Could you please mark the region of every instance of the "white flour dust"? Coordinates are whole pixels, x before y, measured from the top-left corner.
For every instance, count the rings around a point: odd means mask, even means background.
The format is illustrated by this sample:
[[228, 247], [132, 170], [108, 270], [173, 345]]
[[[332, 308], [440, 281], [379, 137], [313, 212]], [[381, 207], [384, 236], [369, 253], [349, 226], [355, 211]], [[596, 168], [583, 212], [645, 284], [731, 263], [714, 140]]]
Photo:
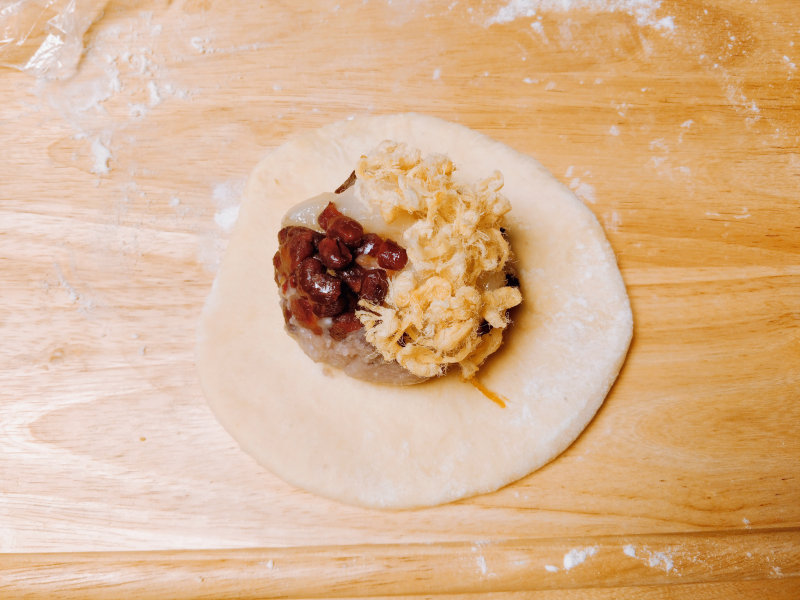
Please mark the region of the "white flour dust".
[[216, 212], [214, 218], [216, 224], [226, 233], [232, 230], [238, 217], [239, 210], [239, 206], [230, 206]]
[[91, 172], [99, 175], [102, 174], [106, 174], [110, 171], [109, 162], [112, 156], [110, 151], [108, 148], [99, 138], [95, 138], [92, 142], [91, 147], [91, 151], [93, 158]]
[[241, 199], [247, 178], [235, 178], [215, 184], [212, 189], [211, 194], [216, 210], [214, 214], [214, 222], [217, 227], [208, 229], [200, 240], [198, 251], [198, 260], [208, 272], [215, 273], [218, 269], [227, 244], [227, 234], [231, 232], [237, 220], [239, 212]]
[[544, 31], [544, 27], [540, 21], [535, 21], [530, 24], [532, 30], [540, 36], [541, 36], [544, 41], [548, 43], [548, 38]]
[[671, 553], [659, 551], [652, 551], [645, 546], [641, 549], [641, 553], [638, 553], [634, 545], [628, 544], [623, 547], [623, 553], [627, 556], [634, 558], [651, 568], [663, 569], [667, 573], [674, 571], [677, 575], [677, 569], [675, 569], [673, 556]]
[[226, 233], [231, 231], [238, 217], [241, 198], [246, 180], [244, 179], [234, 179], [214, 185], [212, 194], [212, 198], [217, 208], [214, 218], [216, 224]]
[[648, 562], [648, 566], [653, 567], [658, 567], [663, 566], [665, 572], [670, 572], [673, 568], [673, 561], [671, 556], [662, 552], [653, 552], [649, 553]]
[[[59, 287], [63, 289], [67, 294], [68, 299], [71, 304], [77, 305], [79, 312], [86, 314], [90, 313], [95, 307], [95, 303], [93, 299], [89, 297], [84, 293], [80, 292], [76, 288], [67, 278], [60, 264], [55, 261], [53, 264]], [[45, 282], [47, 287], [50, 285]], [[74, 270], [74, 264], [71, 269]]]
[[581, 200], [586, 203], [593, 204], [596, 202], [595, 189], [592, 185], [582, 181], [578, 177], [571, 179], [569, 186]]
[[484, 575], [486, 575], [488, 571], [487, 565], [485, 559], [486, 558], [481, 555], [477, 557], [477, 562], [480, 572]]
[[661, 5], [661, 0], [510, 0], [500, 8], [483, 24], [487, 27], [492, 25], [509, 23], [521, 18], [530, 18], [535, 16], [539, 13], [563, 13], [582, 10], [594, 13], [623, 13], [635, 18], [637, 25], [651, 27], [659, 31], [672, 32], [675, 27], [673, 16], [657, 16]]
[[200, 54], [228, 54], [246, 51], [253, 51], [267, 48], [275, 44], [265, 42], [257, 42], [245, 44], [221, 47], [216, 47], [212, 45], [213, 38], [209, 37], [192, 36], [189, 41], [191, 47]]
[[585, 562], [590, 557], [596, 555], [598, 548], [596, 546], [579, 549], [579, 548], [572, 549], [564, 555], [563, 562], [563, 566], [565, 570], [569, 570]]
[[619, 230], [619, 226], [622, 224], [622, 220], [618, 212], [614, 210], [608, 213], [604, 213], [602, 216], [603, 224], [606, 231], [616, 232]]
[[471, 552], [475, 557], [476, 565], [478, 570], [482, 576], [496, 577], [496, 574], [490, 571], [485, 557], [483, 554], [482, 547], [486, 542], [484, 541], [476, 541], [471, 548]]
[[[593, 204], [596, 202], [595, 188], [590, 184], [583, 181], [578, 177], [573, 177], [575, 168], [572, 164], [565, 170], [565, 177], [570, 179], [568, 185], [584, 203]], [[584, 176], [588, 176], [592, 174], [588, 171], [584, 171]]]

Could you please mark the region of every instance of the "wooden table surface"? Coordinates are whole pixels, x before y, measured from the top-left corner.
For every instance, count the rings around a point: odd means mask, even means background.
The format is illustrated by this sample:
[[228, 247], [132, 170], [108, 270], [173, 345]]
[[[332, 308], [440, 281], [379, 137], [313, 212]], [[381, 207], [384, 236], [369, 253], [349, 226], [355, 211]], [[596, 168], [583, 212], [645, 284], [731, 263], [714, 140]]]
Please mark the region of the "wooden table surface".
[[[83, 39], [87, 49], [75, 78], [59, 83], [0, 68], [0, 598], [417, 596], [491, 592], [491, 598], [800, 598], [800, 72], [800, 18], [795, 1], [495, 0], [473, 1], [378, 0], [240, 3], [189, 0], [157, 3], [111, 2]], [[441, 116], [477, 129], [537, 158], [595, 211], [615, 249], [634, 309], [635, 337], [621, 376], [594, 421], [567, 451], [547, 467], [495, 493], [435, 508], [389, 513], [343, 506], [290, 487], [255, 464], [217, 423], [204, 402], [193, 363], [194, 329], [227, 240], [244, 180], [258, 159], [292, 133], [353, 115], [411, 110]]]

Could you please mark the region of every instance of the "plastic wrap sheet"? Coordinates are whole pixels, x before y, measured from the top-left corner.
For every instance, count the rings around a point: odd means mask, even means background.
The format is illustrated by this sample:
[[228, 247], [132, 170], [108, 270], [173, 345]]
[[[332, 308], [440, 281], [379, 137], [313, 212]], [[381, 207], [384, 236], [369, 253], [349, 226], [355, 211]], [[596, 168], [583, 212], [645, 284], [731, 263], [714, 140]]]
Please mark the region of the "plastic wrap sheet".
[[0, 66], [15, 68], [33, 75], [50, 79], [66, 79], [75, 73], [83, 52], [83, 38], [89, 27], [101, 17], [108, 0], [0, 0]]

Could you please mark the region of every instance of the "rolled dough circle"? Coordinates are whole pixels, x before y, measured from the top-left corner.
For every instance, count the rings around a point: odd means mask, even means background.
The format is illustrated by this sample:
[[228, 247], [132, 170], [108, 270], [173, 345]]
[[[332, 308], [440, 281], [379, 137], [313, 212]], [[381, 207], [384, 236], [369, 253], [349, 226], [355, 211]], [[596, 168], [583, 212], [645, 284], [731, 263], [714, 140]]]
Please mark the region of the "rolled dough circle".
[[[257, 164], [246, 187], [238, 221], [200, 320], [197, 359], [202, 386], [215, 415], [246, 452], [281, 478], [293, 485], [343, 502], [370, 507], [403, 508], [434, 505], [497, 489], [530, 473], [558, 455], [579, 435], [598, 409], [621, 368], [633, 333], [629, 300], [612, 250], [594, 214], [535, 160], [464, 126], [418, 114], [358, 117], [294, 136]], [[357, 380], [310, 360], [285, 331], [271, 262], [282, 215], [294, 204], [336, 187], [350, 174], [358, 158], [388, 138], [428, 152], [449, 155], [462, 176], [474, 181], [501, 170], [512, 209], [506, 217], [522, 285], [523, 304], [517, 308], [503, 347], [478, 372], [481, 383], [510, 400], [502, 409], [454, 374], [411, 387], [382, 386]]]

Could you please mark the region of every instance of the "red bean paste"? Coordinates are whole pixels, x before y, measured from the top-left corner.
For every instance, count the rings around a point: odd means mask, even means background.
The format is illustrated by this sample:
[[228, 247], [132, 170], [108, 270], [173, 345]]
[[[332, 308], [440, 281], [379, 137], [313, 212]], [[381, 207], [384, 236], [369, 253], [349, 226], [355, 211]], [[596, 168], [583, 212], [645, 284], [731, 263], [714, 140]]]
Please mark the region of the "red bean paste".
[[360, 222], [343, 215], [331, 201], [318, 217], [318, 223], [323, 232], [300, 226], [283, 227], [278, 234], [279, 248], [274, 256], [275, 278], [281, 292], [284, 317], [288, 324], [293, 316], [296, 323], [319, 335], [326, 333], [337, 341], [363, 326], [354, 313], [361, 298], [375, 304], [382, 304], [388, 291], [389, 279], [407, 264], [407, 251], [391, 239], [385, 239], [374, 233], [365, 233]]

